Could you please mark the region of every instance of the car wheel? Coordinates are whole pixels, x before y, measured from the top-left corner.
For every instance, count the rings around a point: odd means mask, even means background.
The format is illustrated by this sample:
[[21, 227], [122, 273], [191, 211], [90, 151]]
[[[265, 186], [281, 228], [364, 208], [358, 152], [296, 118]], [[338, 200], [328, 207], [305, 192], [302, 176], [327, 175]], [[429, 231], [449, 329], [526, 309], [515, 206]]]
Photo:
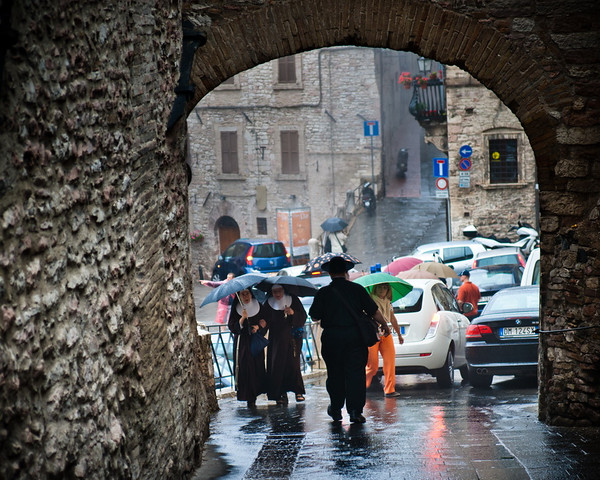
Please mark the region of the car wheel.
[[213, 273], [211, 281], [212, 280], [213, 282], [220, 281], [221, 281], [220, 275], [217, 273]]
[[486, 388], [490, 386], [492, 382], [493, 375], [486, 375], [478, 374], [474, 369], [469, 369], [469, 381], [472, 386], [478, 388]]
[[447, 355], [446, 360], [443, 367], [440, 368], [436, 373], [436, 379], [439, 386], [443, 388], [447, 388], [451, 387], [454, 383], [454, 358], [453, 353], [451, 349], [449, 349]]

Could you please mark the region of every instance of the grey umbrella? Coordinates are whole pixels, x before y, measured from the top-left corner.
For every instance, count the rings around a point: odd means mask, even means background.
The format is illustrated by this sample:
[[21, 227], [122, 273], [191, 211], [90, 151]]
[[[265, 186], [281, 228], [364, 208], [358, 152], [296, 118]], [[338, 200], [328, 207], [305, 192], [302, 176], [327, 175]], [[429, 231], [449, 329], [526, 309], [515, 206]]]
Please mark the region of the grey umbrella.
[[269, 294], [273, 285], [279, 285], [283, 286], [287, 293], [297, 296], [314, 296], [318, 290], [317, 287], [305, 279], [300, 277], [290, 276], [271, 276], [273, 277], [268, 277], [254, 287]]

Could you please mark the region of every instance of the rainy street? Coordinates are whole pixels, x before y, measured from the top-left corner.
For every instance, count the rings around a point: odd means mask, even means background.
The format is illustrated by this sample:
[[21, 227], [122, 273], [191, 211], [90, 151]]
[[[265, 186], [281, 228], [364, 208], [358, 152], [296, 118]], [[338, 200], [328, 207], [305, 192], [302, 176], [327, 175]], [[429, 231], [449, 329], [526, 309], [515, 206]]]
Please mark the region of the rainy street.
[[219, 400], [220, 411], [212, 418], [210, 439], [205, 451], [203, 467], [194, 475], [195, 480], [226, 479], [319, 479], [344, 478], [378, 479], [385, 478], [410, 479], [594, 479], [600, 463], [600, 434], [598, 429], [548, 427], [537, 420], [537, 392], [535, 382], [498, 376], [489, 390], [478, 390], [459, 384], [459, 379], [451, 390], [438, 389], [434, 378], [424, 375], [396, 376], [398, 398], [384, 398], [382, 390], [375, 387], [368, 391], [365, 412], [367, 421], [364, 425], [350, 424], [346, 413], [341, 424], [332, 422], [325, 412], [328, 402], [324, 376], [308, 379], [306, 402], [297, 404], [291, 399], [289, 406], [279, 406], [260, 396], [255, 411], [230, 396]]
[[[202, 466], [193, 476], [194, 480], [231, 479], [377, 479], [388, 478], [412, 480], [445, 479], [461, 480], [490, 479], [595, 479], [600, 465], [600, 428], [551, 427], [537, 420], [538, 398], [536, 381], [496, 376], [490, 389], [476, 389], [462, 383], [458, 370], [452, 389], [439, 389], [434, 377], [427, 375], [396, 375], [396, 389], [401, 395], [397, 398], [385, 398], [380, 384], [367, 390], [367, 401], [364, 412], [367, 421], [364, 425], [350, 424], [346, 411], [341, 423], [333, 422], [326, 412], [329, 400], [325, 385], [325, 372], [317, 370], [306, 379], [306, 402], [296, 403], [290, 393], [290, 405], [283, 406], [267, 401], [265, 394], [258, 397], [256, 409], [248, 409], [245, 402], [237, 402], [234, 392], [221, 392], [219, 400], [220, 410], [212, 416], [209, 440], [205, 447]], [[376, 215], [359, 214], [353, 223], [347, 242], [348, 250], [363, 262], [355, 267], [366, 272], [375, 263], [387, 264], [395, 255], [408, 255], [418, 244], [446, 240], [446, 218], [445, 201], [433, 197], [429, 168], [422, 167], [420, 196], [396, 195], [402, 185], [388, 184], [386, 197], [379, 200]], [[197, 306], [210, 289], [197, 284], [195, 296], [197, 321], [206, 324], [213, 323], [216, 307], [214, 303], [201, 308]]]

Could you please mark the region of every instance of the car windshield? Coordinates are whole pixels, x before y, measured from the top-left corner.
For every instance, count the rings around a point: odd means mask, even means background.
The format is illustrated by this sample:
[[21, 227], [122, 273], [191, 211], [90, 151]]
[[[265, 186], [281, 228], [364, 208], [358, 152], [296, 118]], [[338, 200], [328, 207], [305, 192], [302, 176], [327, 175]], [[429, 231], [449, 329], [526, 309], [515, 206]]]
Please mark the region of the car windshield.
[[282, 243], [268, 243], [264, 244], [255, 245], [252, 254], [254, 257], [267, 258], [271, 258], [276, 257], [285, 256], [285, 249]]
[[470, 281], [476, 285], [481, 289], [498, 289], [498, 287], [513, 285], [517, 283], [512, 272], [513, 271], [497, 271], [477, 270], [475, 269], [470, 271]]
[[417, 312], [421, 310], [422, 304], [423, 294], [423, 290], [419, 288], [415, 288], [405, 296], [392, 304], [394, 313]]
[[519, 264], [517, 254], [507, 254], [503, 255], [489, 257], [479, 258], [477, 260], [477, 266], [497, 265], [504, 264]]
[[539, 290], [535, 289], [522, 291], [511, 291], [505, 294], [496, 294], [490, 301], [485, 310], [486, 314], [512, 310], [539, 310]]

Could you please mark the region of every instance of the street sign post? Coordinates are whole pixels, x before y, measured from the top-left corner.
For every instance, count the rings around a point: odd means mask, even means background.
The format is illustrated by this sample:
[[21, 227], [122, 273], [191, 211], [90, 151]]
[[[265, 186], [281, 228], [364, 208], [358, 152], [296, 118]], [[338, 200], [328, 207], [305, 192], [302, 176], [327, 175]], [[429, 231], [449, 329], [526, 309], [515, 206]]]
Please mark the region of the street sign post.
[[468, 171], [471, 169], [472, 165], [471, 160], [470, 160], [466, 158], [462, 158], [459, 162], [459, 164], [458, 165], [460, 170], [464, 171]]
[[467, 145], [464, 145], [460, 147], [459, 152], [462, 158], [467, 158], [471, 156], [473, 151], [471, 146]]
[[459, 174], [459, 188], [470, 188], [470, 172], [468, 171], [460, 171]]
[[436, 184], [436, 197], [439, 198], [448, 198], [448, 181], [446, 178], [442, 177], [438, 177], [435, 182]]
[[448, 178], [448, 158], [433, 158], [433, 177], [439, 177]]
[[375, 188], [374, 175], [374, 157], [373, 136], [379, 136], [379, 121], [365, 121], [363, 126], [364, 130], [364, 136], [370, 137], [371, 147], [370, 145], [371, 155], [372, 179], [371, 181], [373, 190]]

